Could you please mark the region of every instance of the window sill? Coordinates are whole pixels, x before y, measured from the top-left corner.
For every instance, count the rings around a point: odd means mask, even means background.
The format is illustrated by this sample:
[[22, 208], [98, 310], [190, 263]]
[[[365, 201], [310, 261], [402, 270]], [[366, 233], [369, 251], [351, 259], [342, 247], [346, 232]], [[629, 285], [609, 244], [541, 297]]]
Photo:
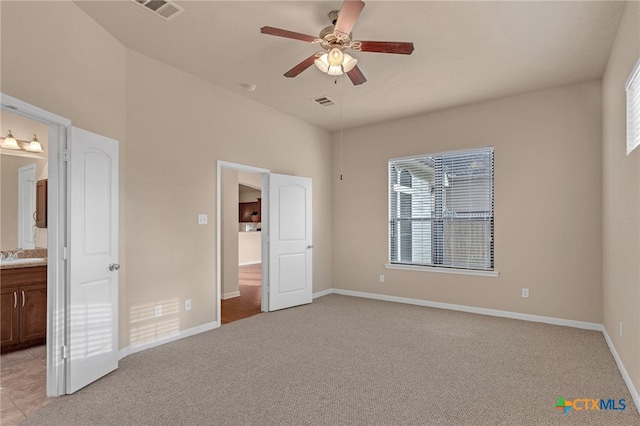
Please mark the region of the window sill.
[[469, 269], [445, 268], [441, 267], [419, 266], [413, 265], [391, 264], [384, 264], [386, 269], [410, 270], [417, 271], [430, 272], [450, 274], [467, 275], [477, 276], [494, 277], [498, 277], [500, 272], [494, 271], [471, 270]]

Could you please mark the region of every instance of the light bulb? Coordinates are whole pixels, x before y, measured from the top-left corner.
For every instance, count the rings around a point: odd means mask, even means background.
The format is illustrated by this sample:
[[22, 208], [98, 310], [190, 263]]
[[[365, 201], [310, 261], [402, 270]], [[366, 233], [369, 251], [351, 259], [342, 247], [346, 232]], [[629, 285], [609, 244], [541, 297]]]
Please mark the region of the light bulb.
[[344, 55], [341, 49], [337, 48], [333, 48], [329, 51], [328, 56], [328, 63], [332, 66], [341, 66], [342, 64], [344, 59]]

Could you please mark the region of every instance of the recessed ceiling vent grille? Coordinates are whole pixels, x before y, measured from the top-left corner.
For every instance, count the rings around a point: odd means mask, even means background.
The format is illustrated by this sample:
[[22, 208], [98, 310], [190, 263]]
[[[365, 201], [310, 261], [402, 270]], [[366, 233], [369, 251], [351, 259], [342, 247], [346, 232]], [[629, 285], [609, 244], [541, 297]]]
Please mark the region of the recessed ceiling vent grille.
[[332, 100], [325, 96], [313, 99], [313, 101], [323, 107], [328, 107], [336, 104], [332, 101]]
[[170, 20], [184, 11], [184, 9], [174, 3], [170, 1], [160, 0], [132, 0], [145, 9], [161, 17], [166, 20]]

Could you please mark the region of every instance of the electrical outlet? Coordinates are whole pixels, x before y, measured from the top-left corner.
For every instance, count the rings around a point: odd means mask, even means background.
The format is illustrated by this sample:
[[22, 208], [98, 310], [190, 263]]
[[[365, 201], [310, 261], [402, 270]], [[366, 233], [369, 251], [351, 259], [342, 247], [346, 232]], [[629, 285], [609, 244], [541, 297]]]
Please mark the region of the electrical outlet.
[[207, 214], [199, 214], [198, 217], [198, 224], [201, 225], [206, 225], [208, 222], [208, 218]]
[[384, 275], [380, 275], [379, 278], [380, 283], [384, 283], [385, 281], [385, 277]]
[[619, 324], [619, 336], [622, 337], [623, 335], [623, 324], [621, 321]]
[[162, 315], [162, 305], [156, 305], [154, 311], [154, 316], [157, 317], [161, 317]]
[[529, 298], [529, 289], [527, 288], [522, 288], [522, 298]]
[[191, 299], [186, 299], [184, 303], [184, 307], [185, 311], [188, 311], [192, 309], [192, 303]]

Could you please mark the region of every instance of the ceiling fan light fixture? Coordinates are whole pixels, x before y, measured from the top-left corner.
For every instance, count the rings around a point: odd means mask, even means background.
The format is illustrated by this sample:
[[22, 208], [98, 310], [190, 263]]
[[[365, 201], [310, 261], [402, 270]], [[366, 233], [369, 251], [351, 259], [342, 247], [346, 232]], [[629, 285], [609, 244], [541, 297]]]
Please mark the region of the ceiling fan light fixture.
[[324, 53], [320, 56], [314, 60], [314, 62], [318, 69], [324, 73], [330, 75], [335, 76], [343, 74], [343, 70], [341, 65], [332, 65], [329, 63], [328, 54]]
[[350, 71], [357, 65], [357, 60], [351, 56], [340, 51], [342, 58], [342, 62], [335, 64], [331, 64], [331, 51], [328, 53], [323, 53], [316, 58], [314, 62], [317, 68], [324, 73], [334, 76], [341, 75], [346, 72]]

